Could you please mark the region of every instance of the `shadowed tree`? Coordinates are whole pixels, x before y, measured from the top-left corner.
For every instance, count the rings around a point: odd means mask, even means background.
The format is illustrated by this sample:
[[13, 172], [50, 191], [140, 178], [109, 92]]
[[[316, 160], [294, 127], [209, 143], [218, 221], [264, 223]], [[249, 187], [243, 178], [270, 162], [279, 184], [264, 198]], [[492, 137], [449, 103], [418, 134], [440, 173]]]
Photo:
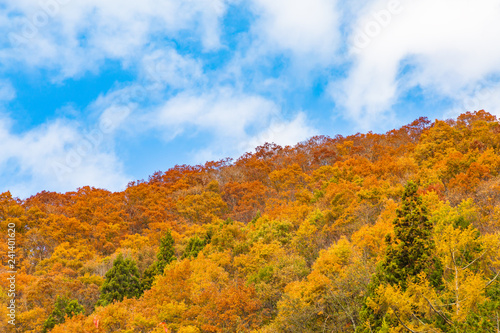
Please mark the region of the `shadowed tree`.
[[416, 184], [410, 181], [405, 187], [402, 199], [402, 207], [397, 210], [397, 217], [394, 221], [394, 238], [386, 237], [387, 248], [385, 256], [378, 268], [377, 273], [373, 276], [368, 289], [368, 296], [362, 309], [360, 319], [362, 325], [358, 326], [357, 332], [380, 332], [385, 325], [390, 324], [385, 317], [385, 311], [374, 312], [367, 304], [377, 299], [376, 289], [381, 285], [391, 285], [405, 290], [409, 282], [415, 282], [420, 273], [424, 272], [436, 289], [441, 287], [443, 270], [440, 263], [435, 256], [435, 245], [432, 238], [433, 224], [429, 221], [426, 207], [422, 203], [422, 198], [417, 192], [418, 188]]
[[65, 322], [66, 317], [70, 318], [80, 313], [85, 313], [84, 307], [79, 304], [77, 300], [71, 300], [67, 298], [58, 296], [55, 305], [54, 309], [50, 315], [44, 323], [42, 333], [48, 332], [57, 325]]
[[139, 297], [141, 293], [140, 279], [140, 275], [137, 267], [135, 261], [123, 258], [122, 254], [120, 254], [113, 263], [113, 267], [106, 273], [104, 282], [101, 288], [101, 295], [96, 305], [105, 306], [115, 301], [121, 301], [126, 297], [128, 298]]
[[177, 259], [175, 255], [174, 244], [174, 240], [171, 234], [171, 230], [168, 230], [165, 236], [162, 237], [160, 241], [160, 247], [159, 251], [157, 255], [157, 260], [147, 268], [144, 272], [141, 282], [141, 287], [143, 291], [151, 289], [153, 283], [156, 276], [163, 274], [165, 267], [173, 261]]

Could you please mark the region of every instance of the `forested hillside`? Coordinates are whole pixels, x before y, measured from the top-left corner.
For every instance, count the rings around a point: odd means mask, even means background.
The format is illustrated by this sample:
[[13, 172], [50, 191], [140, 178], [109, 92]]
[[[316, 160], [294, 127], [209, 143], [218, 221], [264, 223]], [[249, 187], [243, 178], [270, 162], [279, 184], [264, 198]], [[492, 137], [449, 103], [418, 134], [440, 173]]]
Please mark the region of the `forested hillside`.
[[8, 332], [177, 332], [500, 332], [500, 125], [495, 117], [484, 111], [461, 114], [457, 119], [431, 122], [424, 118], [384, 134], [358, 134], [346, 137], [314, 137], [291, 148], [267, 144], [234, 160], [223, 160], [196, 166], [178, 166], [165, 172], [157, 172], [147, 180], [131, 182], [122, 193], [87, 187], [66, 193], [43, 192], [24, 200], [13, 198], [9, 192], [0, 195], [1, 236], [0, 298], [3, 305], [8, 303], [8, 223], [16, 224], [16, 326], [9, 325], [6, 306], [0, 307], [0, 326]]

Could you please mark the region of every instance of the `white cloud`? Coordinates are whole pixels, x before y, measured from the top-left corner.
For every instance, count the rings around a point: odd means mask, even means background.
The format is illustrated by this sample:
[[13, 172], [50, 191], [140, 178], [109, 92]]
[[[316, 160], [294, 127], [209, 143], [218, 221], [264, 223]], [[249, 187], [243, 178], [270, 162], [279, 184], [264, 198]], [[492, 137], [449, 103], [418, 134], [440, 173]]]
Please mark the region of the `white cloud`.
[[275, 143], [284, 146], [293, 146], [298, 143], [311, 137], [318, 134], [318, 131], [307, 123], [307, 118], [304, 112], [300, 112], [291, 120], [273, 120], [268, 127], [256, 135], [239, 144], [239, 150], [242, 152], [246, 152], [253, 151], [255, 147], [259, 146], [267, 142], [270, 143]]
[[[388, 9], [388, 1], [373, 1], [359, 17], [354, 19], [351, 27], [350, 43], [353, 66], [345, 80], [332, 85], [332, 93], [337, 103], [346, 109], [346, 117], [356, 121], [360, 126], [369, 127], [391, 116], [391, 106], [409, 89], [418, 85], [425, 90], [446, 97], [454, 98], [463, 91], [471, 91], [478, 81], [486, 77], [500, 72], [500, 49], [496, 42], [500, 33], [500, 2], [496, 0], [482, 0], [473, 2], [466, 0], [419, 1], [401, 0], [399, 10], [387, 19], [379, 15]], [[368, 42], [359, 43], [359, 32], [364, 32], [368, 38]]]
[[158, 110], [156, 115], [147, 115], [152, 126], [160, 126], [169, 129], [170, 139], [183, 132], [190, 127], [198, 131], [207, 131], [220, 137], [230, 137], [234, 139], [243, 138], [249, 127], [264, 126], [270, 117], [278, 114], [279, 109], [273, 102], [256, 95], [248, 95], [236, 92], [229, 88], [222, 88], [206, 93], [198, 94], [194, 92], [183, 92], [169, 100]]
[[0, 192], [10, 190], [14, 196], [25, 197], [32, 195], [42, 190], [61, 191], [69, 191], [89, 184], [111, 190], [119, 190], [124, 189], [130, 178], [124, 174], [120, 163], [115, 155], [105, 149], [105, 140], [112, 140], [103, 129], [97, 128], [87, 133], [79, 131], [74, 124], [57, 121], [53, 123], [40, 126], [22, 134], [13, 133], [10, 128], [10, 121], [4, 118], [0, 120], [0, 168], [5, 174], [0, 173], [3, 181], [0, 185]]
[[155, 111], [141, 118], [148, 123], [145, 128], [159, 128], [167, 141], [171, 140], [181, 135], [186, 136], [201, 134], [208, 135], [208, 139], [190, 153], [192, 157], [192, 163], [202, 163], [208, 160], [215, 160], [229, 156], [235, 158], [246, 152], [252, 151], [258, 146], [270, 141], [282, 145], [293, 145], [316, 134], [317, 130], [308, 124], [306, 113], [300, 112], [291, 120], [283, 119], [281, 108], [272, 101], [259, 96], [238, 92], [226, 87], [227, 88], [214, 88], [209, 92], [198, 94], [194, 91], [181, 93], [168, 101]]
[[209, 146], [192, 152], [192, 163], [203, 163], [206, 161], [217, 160], [227, 157], [237, 158], [247, 152], [253, 152], [257, 146], [260, 146], [266, 143], [275, 143], [284, 146], [292, 146], [313, 136], [318, 134], [318, 131], [308, 123], [305, 113], [299, 112], [293, 119], [288, 120], [277, 118], [272, 118], [257, 134], [242, 133], [236, 141], [233, 137], [231, 140], [221, 137], [215, 139]]
[[144, 80], [174, 88], [188, 88], [205, 81], [201, 62], [189, 56], [181, 56], [176, 50], [170, 49], [165, 49], [163, 50], [156, 50], [153, 52], [144, 56], [142, 60], [142, 67]]
[[104, 110], [99, 118], [99, 126], [103, 132], [107, 134], [112, 132], [120, 128], [130, 115], [132, 111], [129, 106], [119, 105], [111, 105]]
[[254, 32], [259, 40], [265, 44], [264, 48], [276, 52], [291, 52], [301, 60], [306, 61], [303, 66], [316, 63], [323, 64], [329, 64], [333, 63], [336, 51], [339, 46], [340, 38], [339, 28], [340, 24], [339, 14], [336, 7], [338, 1], [330, 0], [253, 0], [253, 11], [260, 16], [254, 24]]
[[33, 67], [54, 69], [60, 73], [58, 79], [77, 77], [88, 71], [96, 71], [105, 59], [114, 59], [122, 61], [125, 66], [137, 59], [148, 45], [157, 41], [158, 37], [177, 37], [180, 32], [190, 30], [207, 51], [221, 47], [219, 21], [227, 9], [224, 0], [168, 0], [164, 1], [146, 0], [139, 1], [129, 0], [43, 0], [39, 2], [31, 0], [6, 0], [0, 10], [0, 16], [3, 20], [0, 27], [14, 44], [13, 48], [7, 47], [0, 52], [0, 59], [4, 62], [26, 64]]
[[445, 113], [446, 118], [454, 118], [463, 113], [469, 111], [471, 112], [483, 109], [488, 112], [500, 118], [500, 84], [486, 84], [485, 82], [481, 82], [476, 87], [457, 95], [456, 100], [456, 105]]

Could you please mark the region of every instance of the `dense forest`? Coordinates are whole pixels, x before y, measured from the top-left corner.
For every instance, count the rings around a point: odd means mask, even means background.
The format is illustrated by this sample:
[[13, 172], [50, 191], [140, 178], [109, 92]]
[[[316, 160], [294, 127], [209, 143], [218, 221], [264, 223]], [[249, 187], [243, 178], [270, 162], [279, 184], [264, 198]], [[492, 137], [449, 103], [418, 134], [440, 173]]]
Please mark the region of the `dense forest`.
[[182, 165], [129, 184], [122, 193], [87, 187], [68, 193], [43, 192], [21, 201], [7, 192], [0, 195], [1, 236], [0, 303], [8, 303], [8, 224], [16, 224], [16, 326], [8, 325], [7, 306], [0, 307], [0, 326], [7, 332], [93, 332], [153, 332], [158, 333], [247, 332], [500, 332], [500, 125], [495, 116], [483, 111], [462, 113], [457, 119], [432, 122], [424, 118], [383, 134], [371, 133], [332, 137], [319, 136], [291, 147], [266, 144], [236, 160], [227, 159], [195, 166]]

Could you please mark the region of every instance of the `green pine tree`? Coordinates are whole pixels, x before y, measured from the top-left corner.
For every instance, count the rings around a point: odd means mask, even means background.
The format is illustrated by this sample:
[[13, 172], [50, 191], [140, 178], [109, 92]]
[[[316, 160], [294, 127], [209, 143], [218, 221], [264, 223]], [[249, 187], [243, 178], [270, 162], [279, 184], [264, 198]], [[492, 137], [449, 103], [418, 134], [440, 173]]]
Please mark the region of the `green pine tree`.
[[[369, 284], [367, 292], [367, 298], [376, 299], [376, 289], [381, 284], [399, 285], [405, 291], [409, 280], [414, 280], [421, 272], [425, 272], [434, 287], [439, 289], [442, 284], [442, 278], [443, 270], [439, 261], [434, 256], [435, 245], [432, 238], [433, 224], [429, 221], [427, 211], [418, 192], [417, 184], [409, 181], [405, 188], [402, 200], [402, 208], [397, 210], [397, 217], [394, 221], [394, 239], [386, 238], [387, 247], [385, 256]], [[360, 313], [360, 324], [356, 332], [381, 332], [392, 324], [383, 312], [376, 313], [365, 303]], [[365, 325], [368, 321], [369, 325]]]
[[158, 274], [157, 262], [155, 261], [145, 270], [141, 279], [141, 288], [142, 292], [151, 289], [152, 286], [155, 279]]
[[382, 280], [387, 283], [394, 285], [399, 285], [405, 290], [408, 279], [413, 279], [422, 272], [426, 273], [434, 287], [438, 287], [442, 282], [442, 269], [438, 260], [434, 257], [435, 245], [432, 237], [433, 225], [431, 221], [429, 221], [426, 207], [422, 203], [422, 198], [417, 192], [418, 188], [415, 183], [409, 182], [406, 187], [402, 199], [402, 208], [397, 210], [397, 217], [394, 222], [394, 240], [391, 240], [389, 236], [386, 241], [388, 245], [385, 258], [382, 263]]
[[141, 293], [140, 275], [137, 267], [135, 261], [123, 258], [122, 254], [120, 254], [113, 263], [113, 267], [106, 273], [104, 282], [101, 288], [101, 295], [96, 305], [105, 306], [116, 300], [121, 301], [125, 298], [139, 297]]
[[157, 255], [157, 268], [158, 274], [163, 274], [165, 267], [173, 261], [177, 259], [175, 255], [174, 244], [174, 240], [169, 229], [166, 234], [160, 241], [160, 247], [159, 252]]
[[70, 318], [78, 314], [85, 312], [84, 307], [79, 304], [77, 300], [71, 300], [67, 298], [58, 296], [55, 303], [54, 309], [45, 322], [43, 326], [42, 333], [48, 332], [57, 325], [65, 322], [66, 317]]
[[174, 240], [169, 229], [166, 234], [160, 241], [160, 247], [159, 252], [157, 255], [157, 260], [152, 264], [144, 271], [143, 276], [141, 280], [141, 288], [142, 292], [151, 289], [153, 282], [157, 275], [163, 274], [165, 267], [173, 261], [177, 259], [175, 255], [174, 244]]

